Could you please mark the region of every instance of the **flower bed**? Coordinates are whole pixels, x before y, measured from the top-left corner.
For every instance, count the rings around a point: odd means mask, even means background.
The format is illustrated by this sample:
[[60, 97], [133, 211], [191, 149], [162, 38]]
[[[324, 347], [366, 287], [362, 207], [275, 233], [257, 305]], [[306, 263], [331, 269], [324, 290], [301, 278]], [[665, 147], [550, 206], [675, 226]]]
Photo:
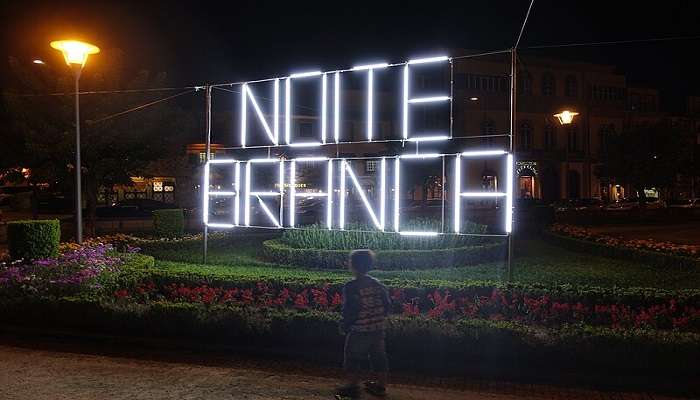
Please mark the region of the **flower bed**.
[[559, 224], [553, 224], [545, 237], [551, 241], [570, 249], [582, 251], [591, 251], [603, 256], [630, 259], [660, 266], [687, 267], [695, 268], [700, 267], [700, 245], [687, 245], [658, 241], [651, 239], [627, 239], [594, 233], [585, 228], [571, 225]]
[[[425, 316], [431, 319], [453, 321], [463, 319], [481, 319], [511, 321], [532, 325], [553, 327], [569, 324], [580, 324], [618, 329], [669, 329], [685, 331], [700, 331], [700, 307], [683, 300], [671, 299], [662, 303], [636, 306], [622, 303], [596, 302], [585, 303], [556, 300], [546, 294], [537, 296], [519, 291], [494, 289], [487, 295], [478, 295], [460, 290], [436, 289], [430, 291], [400, 288], [391, 288], [391, 295], [395, 314], [407, 316]], [[140, 283], [131, 288], [120, 288], [113, 293], [114, 301], [147, 304], [161, 301], [210, 305], [228, 305], [301, 309], [338, 312], [342, 302], [340, 285], [323, 285], [296, 287], [261, 281], [252, 286], [213, 286], [206, 284], [195, 286], [173, 283], [163, 285], [152, 282]]]
[[102, 289], [105, 280], [125, 265], [129, 265], [139, 268], [153, 264], [152, 258], [135, 254], [139, 249], [128, 246], [126, 253], [118, 253], [111, 244], [105, 244], [98, 241], [87, 241], [83, 246], [72, 243], [60, 245], [58, 256], [26, 262], [21, 260], [4, 263], [0, 263], [0, 297], [19, 297], [26, 296], [49, 297], [54, 298]]

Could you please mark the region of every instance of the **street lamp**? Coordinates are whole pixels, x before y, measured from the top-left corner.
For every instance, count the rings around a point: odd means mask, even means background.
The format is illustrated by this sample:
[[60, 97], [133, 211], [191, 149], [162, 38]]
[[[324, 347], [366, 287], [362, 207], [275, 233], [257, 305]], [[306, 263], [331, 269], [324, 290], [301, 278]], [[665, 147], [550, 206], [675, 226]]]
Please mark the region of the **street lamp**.
[[81, 190], [81, 161], [80, 130], [79, 107], [79, 79], [83, 68], [89, 55], [99, 53], [100, 49], [92, 44], [74, 40], [60, 40], [49, 43], [51, 47], [62, 52], [67, 65], [73, 70], [75, 79], [75, 114], [76, 136], [76, 156], [75, 160], [76, 180], [76, 202], [75, 221], [76, 227], [75, 234], [77, 243], [82, 244], [82, 213]]
[[561, 125], [567, 125], [572, 123], [575, 116], [579, 115], [579, 113], [570, 111], [569, 110], [565, 110], [560, 113], [554, 115], [558, 120]]

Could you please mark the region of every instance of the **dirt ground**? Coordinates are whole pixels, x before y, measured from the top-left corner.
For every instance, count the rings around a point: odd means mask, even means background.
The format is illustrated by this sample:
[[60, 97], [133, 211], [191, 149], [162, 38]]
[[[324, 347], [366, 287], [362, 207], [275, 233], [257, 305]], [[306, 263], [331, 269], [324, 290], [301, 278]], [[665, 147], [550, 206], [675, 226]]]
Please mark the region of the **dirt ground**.
[[[193, 364], [189, 363], [89, 354], [22, 347], [0, 344], [0, 399], [7, 400], [32, 399], [36, 400], [117, 399], [205, 399], [209, 400], [230, 399], [270, 400], [275, 399], [332, 399], [331, 390], [339, 382], [334, 372], [322, 371], [317, 374], [309, 373], [308, 368], [291, 369], [281, 364], [270, 363], [262, 368], [251, 368], [248, 361], [237, 367], [235, 361], [230, 366]], [[525, 385], [496, 384], [467, 388], [461, 390], [398, 384], [390, 386], [390, 399], [472, 400], [477, 399], [501, 400], [532, 399], [668, 399], [647, 394], [611, 393]], [[363, 398], [373, 398], [367, 394]]]

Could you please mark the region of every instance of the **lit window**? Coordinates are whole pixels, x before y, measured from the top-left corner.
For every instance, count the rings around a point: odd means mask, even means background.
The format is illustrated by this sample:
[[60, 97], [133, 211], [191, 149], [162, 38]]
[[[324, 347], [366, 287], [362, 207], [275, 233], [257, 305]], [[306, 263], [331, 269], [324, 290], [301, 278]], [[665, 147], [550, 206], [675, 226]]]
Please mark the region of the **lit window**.
[[162, 192], [163, 190], [163, 182], [153, 182], [153, 191], [156, 192]]
[[377, 160], [367, 160], [365, 165], [366, 169], [366, 172], [375, 172], [377, 168]]

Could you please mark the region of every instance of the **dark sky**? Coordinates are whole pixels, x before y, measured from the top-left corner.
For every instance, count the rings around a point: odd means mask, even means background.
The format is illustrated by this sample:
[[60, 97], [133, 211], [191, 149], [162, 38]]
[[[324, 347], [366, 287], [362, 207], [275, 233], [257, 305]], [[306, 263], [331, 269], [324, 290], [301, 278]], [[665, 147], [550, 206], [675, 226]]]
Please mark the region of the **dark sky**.
[[[82, 37], [104, 48], [121, 48], [130, 66], [168, 72], [172, 84], [181, 85], [231, 81], [281, 75], [308, 67], [327, 69], [346, 67], [365, 60], [401, 61], [410, 56], [432, 54], [455, 48], [492, 49], [512, 48], [530, 0], [441, 2], [423, 0], [411, 2], [360, 2], [356, 1], [316, 3], [300, 2], [228, 1], [224, 2], [150, 1], [7, 1], [2, 2], [3, 57], [15, 56], [28, 61], [37, 56], [50, 62], [60, 62], [60, 55], [48, 47], [48, 41], [68, 36]], [[545, 1], [536, 1], [522, 41], [523, 53], [567, 57], [616, 65], [636, 84], [657, 87], [672, 95], [700, 94], [699, 68], [695, 55], [700, 47], [700, 40], [541, 51], [534, 52], [525, 48], [533, 45], [693, 35], [700, 35], [700, 7], [696, 1], [641, 2], [637, 1]], [[100, 63], [97, 56], [91, 63]]]

